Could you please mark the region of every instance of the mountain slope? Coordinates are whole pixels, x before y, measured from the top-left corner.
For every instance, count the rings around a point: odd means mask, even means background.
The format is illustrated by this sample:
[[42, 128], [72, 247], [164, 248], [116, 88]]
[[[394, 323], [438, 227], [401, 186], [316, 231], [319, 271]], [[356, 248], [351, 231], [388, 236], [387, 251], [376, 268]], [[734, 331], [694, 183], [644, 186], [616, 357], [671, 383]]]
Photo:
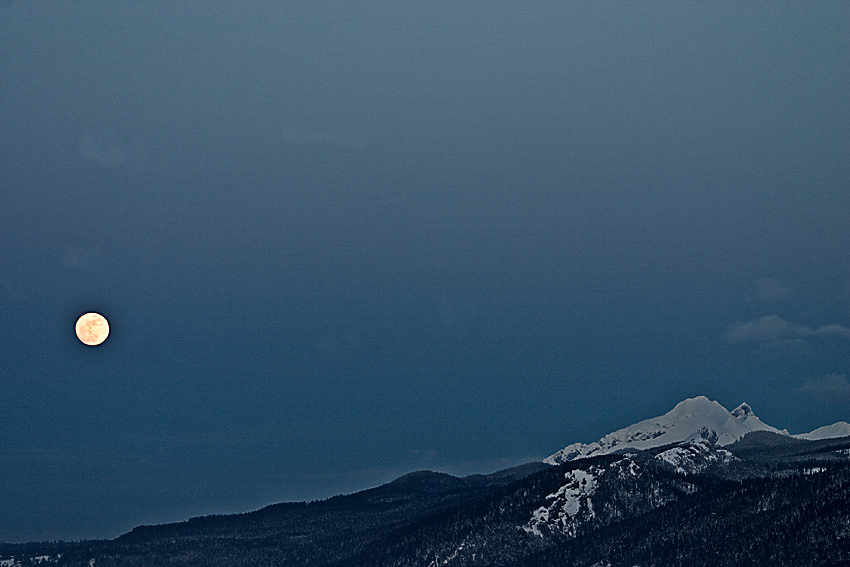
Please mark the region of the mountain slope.
[[[56, 546], [15, 547], [15, 563], [0, 555], [3, 564], [117, 567], [168, 565], [174, 567], [302, 566], [319, 567], [515, 567], [538, 566], [610, 567], [657, 566], [837, 567], [850, 564], [850, 437], [809, 440], [796, 438], [762, 423], [745, 403], [732, 412], [703, 397], [683, 401], [668, 413], [607, 435], [596, 445], [595, 454], [554, 465], [536, 462], [491, 474], [460, 477], [425, 471], [410, 473], [380, 487], [319, 502], [277, 504], [252, 513], [198, 518], [175, 524], [140, 527], [112, 541], [62, 545], [60, 557]], [[750, 432], [734, 442], [722, 444], [744, 432]]]
[[850, 468], [845, 464], [817, 474], [759, 478], [732, 483], [705, 484], [697, 491], [640, 516], [633, 517], [583, 537], [564, 542], [505, 565], [517, 567], [628, 567], [639, 565], [643, 567], [713, 567], [717, 565], [749, 567], [840, 567], [850, 564]]
[[767, 431], [754, 431], [725, 448], [738, 457], [754, 463], [768, 464], [777, 463], [787, 467], [795, 464], [798, 468], [807, 466], [819, 468], [829, 463], [846, 461], [850, 456], [850, 436], [815, 440], [806, 440], [793, 437], [775, 434]]
[[709, 400], [705, 395], [684, 400], [663, 416], [647, 419], [609, 434], [598, 441], [590, 444], [574, 443], [545, 459], [544, 462], [554, 465], [580, 458], [612, 453], [623, 450], [641, 450], [693, 439], [702, 439], [721, 445], [731, 444], [751, 431], [764, 430], [787, 435], [787, 431], [781, 431], [763, 423], [746, 403], [742, 403], [738, 408], [730, 412], [717, 402]]
[[566, 566], [585, 567], [680, 566], [815, 567], [846, 565], [850, 559], [850, 460], [836, 461], [813, 470], [774, 462], [767, 468], [740, 460], [723, 448], [705, 441], [692, 441], [621, 455], [603, 455], [552, 466], [500, 485], [428, 473], [411, 475], [379, 488], [318, 503], [277, 505], [251, 514], [205, 518], [177, 524], [139, 529], [117, 540], [66, 550], [58, 564], [77, 567], [93, 564], [100, 566], [169, 565], [176, 567], [299, 566], [324, 567], [449, 567]]

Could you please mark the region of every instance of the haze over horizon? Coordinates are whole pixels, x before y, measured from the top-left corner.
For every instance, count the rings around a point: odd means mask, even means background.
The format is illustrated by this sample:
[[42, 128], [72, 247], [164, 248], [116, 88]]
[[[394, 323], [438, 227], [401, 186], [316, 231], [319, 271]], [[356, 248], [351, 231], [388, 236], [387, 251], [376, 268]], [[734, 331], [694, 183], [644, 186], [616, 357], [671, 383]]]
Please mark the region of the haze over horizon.
[[[684, 398], [704, 395], [731, 410], [746, 401], [766, 424], [800, 434], [850, 417], [850, 3], [687, 3], [160, 3], [5, 3], [0, 6], [0, 303], [5, 330], [0, 335], [0, 542], [114, 537], [140, 524], [179, 521], [195, 515], [248, 511], [274, 502], [315, 499], [372, 487], [419, 468], [469, 475], [537, 459], [667, 411]], [[88, 310], [106, 315], [111, 331], [103, 345], [88, 348], [74, 337], [74, 321]]]

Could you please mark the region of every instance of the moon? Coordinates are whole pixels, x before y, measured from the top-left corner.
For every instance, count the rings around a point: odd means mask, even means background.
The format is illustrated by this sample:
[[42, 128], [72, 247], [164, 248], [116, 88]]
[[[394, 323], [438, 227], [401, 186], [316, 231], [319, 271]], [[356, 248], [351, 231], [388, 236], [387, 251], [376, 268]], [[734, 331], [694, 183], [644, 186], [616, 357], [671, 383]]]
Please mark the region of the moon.
[[80, 341], [89, 346], [97, 346], [105, 341], [109, 333], [109, 324], [105, 317], [97, 313], [90, 312], [81, 316], [77, 321], [75, 327], [76, 334]]

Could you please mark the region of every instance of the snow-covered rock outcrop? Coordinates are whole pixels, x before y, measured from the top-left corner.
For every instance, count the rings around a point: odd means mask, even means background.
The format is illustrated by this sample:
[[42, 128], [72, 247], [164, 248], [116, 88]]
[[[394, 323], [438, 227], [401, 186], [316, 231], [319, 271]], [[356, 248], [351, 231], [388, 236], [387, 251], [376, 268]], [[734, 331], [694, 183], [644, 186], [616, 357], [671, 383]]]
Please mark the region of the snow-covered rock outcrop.
[[731, 452], [721, 447], [714, 446], [709, 440], [706, 440], [688, 442], [675, 446], [660, 453], [653, 458], [664, 463], [674, 469], [679, 474], [693, 474], [702, 472], [713, 465], [720, 464], [727, 464], [738, 459]]

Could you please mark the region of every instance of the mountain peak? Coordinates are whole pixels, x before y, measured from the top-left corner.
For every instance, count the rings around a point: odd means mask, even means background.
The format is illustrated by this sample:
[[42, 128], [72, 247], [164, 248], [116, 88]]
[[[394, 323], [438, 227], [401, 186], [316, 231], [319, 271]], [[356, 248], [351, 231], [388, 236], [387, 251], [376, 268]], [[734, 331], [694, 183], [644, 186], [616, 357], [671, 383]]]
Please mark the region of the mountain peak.
[[750, 406], [744, 402], [731, 413], [720, 404], [703, 395], [683, 400], [667, 413], [661, 416], [641, 421], [630, 426], [608, 434], [598, 441], [590, 444], [575, 443], [548, 457], [545, 462], [553, 465], [581, 458], [611, 453], [625, 449], [635, 449], [640, 450], [690, 440], [703, 440], [720, 445], [728, 445], [738, 440], [750, 431], [765, 430], [787, 435], [787, 433], [765, 424], [756, 416]]
[[669, 412], [661, 417], [670, 417], [676, 419], [680, 419], [685, 417], [698, 414], [712, 417], [716, 419], [725, 419], [730, 413], [719, 403], [711, 400], [705, 396], [698, 396], [693, 398], [688, 398], [680, 402]]
[[731, 412], [731, 415], [737, 419], [741, 419], [749, 417], [754, 415], [754, 413], [750, 406], [746, 403], [741, 403], [736, 409]]

